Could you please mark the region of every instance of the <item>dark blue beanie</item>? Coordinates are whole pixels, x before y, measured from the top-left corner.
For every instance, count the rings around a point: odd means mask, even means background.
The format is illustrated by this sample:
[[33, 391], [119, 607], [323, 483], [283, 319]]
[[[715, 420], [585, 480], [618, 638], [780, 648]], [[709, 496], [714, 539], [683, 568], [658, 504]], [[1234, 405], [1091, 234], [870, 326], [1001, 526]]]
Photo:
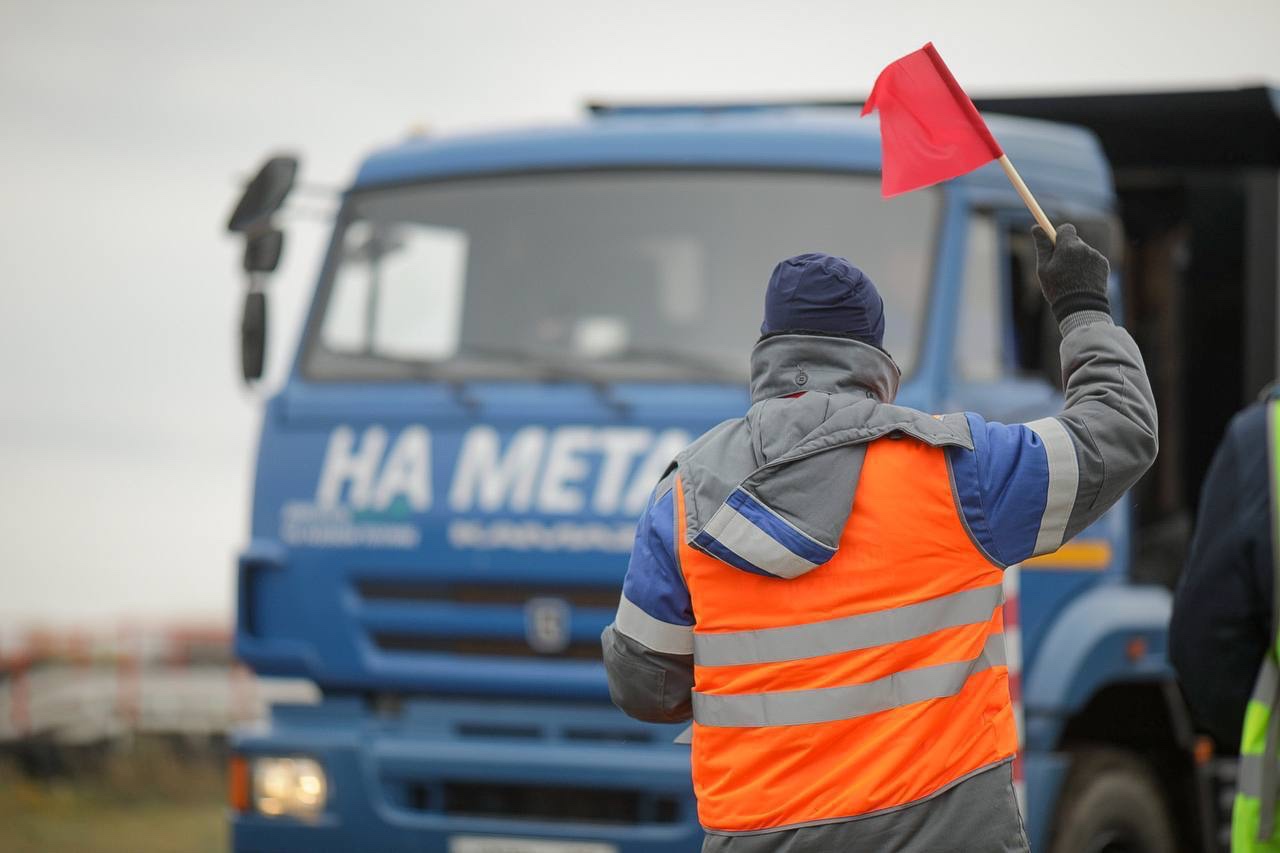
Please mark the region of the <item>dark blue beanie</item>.
[[811, 330], [845, 334], [882, 348], [884, 329], [883, 302], [873, 282], [846, 259], [822, 253], [806, 253], [781, 261], [774, 269], [767, 288], [762, 334], [790, 330]]

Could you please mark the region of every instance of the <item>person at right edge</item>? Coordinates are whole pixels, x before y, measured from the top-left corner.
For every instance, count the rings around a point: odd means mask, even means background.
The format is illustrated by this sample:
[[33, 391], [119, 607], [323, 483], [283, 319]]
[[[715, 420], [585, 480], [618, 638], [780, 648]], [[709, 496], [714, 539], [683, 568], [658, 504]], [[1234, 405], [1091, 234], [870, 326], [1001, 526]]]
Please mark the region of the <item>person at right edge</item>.
[[1003, 644], [1002, 568], [1050, 552], [1098, 518], [1148, 469], [1157, 451], [1155, 407], [1139, 349], [1109, 313], [1106, 259], [1064, 224], [1055, 245], [1036, 228], [1039, 281], [1063, 332], [1065, 407], [1054, 417], [1008, 426], [965, 412], [937, 417], [893, 404], [901, 373], [883, 346], [884, 305], [870, 280], [845, 259], [814, 253], [778, 263], [767, 290], [762, 337], [752, 350], [751, 406], [745, 416], [716, 426], [679, 454], [657, 486], [639, 527], [616, 618], [601, 637], [611, 696], [620, 709], [643, 721], [692, 721], [692, 769], [705, 852], [742, 853], [1028, 851], [1028, 842], [1010, 778], [1017, 741]]
[[1272, 385], [1257, 402], [1234, 416], [1213, 459], [1204, 482], [1189, 558], [1176, 591], [1170, 633], [1170, 657], [1194, 716], [1229, 753], [1239, 747], [1240, 763], [1232, 820], [1232, 851], [1280, 851], [1280, 823], [1277, 819], [1280, 734], [1280, 604], [1275, 593], [1280, 575], [1280, 386]]

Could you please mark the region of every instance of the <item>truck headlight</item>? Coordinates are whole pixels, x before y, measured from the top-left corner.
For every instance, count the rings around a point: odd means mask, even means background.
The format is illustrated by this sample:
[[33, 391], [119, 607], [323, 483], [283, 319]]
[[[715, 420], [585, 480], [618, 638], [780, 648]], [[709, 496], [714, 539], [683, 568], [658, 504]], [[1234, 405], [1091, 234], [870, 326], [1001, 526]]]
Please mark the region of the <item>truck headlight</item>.
[[315, 759], [301, 758], [261, 757], [254, 759], [252, 774], [253, 806], [261, 814], [272, 816], [289, 816], [299, 818], [314, 818], [323, 811], [327, 796], [327, 780], [322, 766]]

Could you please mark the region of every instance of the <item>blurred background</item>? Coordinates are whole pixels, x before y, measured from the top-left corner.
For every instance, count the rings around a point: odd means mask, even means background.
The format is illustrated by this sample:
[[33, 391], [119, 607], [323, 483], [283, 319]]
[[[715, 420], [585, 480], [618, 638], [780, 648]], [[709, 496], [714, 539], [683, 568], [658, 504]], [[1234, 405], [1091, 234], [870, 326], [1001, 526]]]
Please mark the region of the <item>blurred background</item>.
[[[235, 555], [246, 539], [254, 444], [261, 399], [286, 371], [335, 207], [335, 197], [364, 151], [407, 135], [574, 119], [588, 100], [858, 98], [886, 63], [932, 39], [971, 94], [1003, 95], [1231, 87], [1280, 82], [1280, 6], [1270, 0], [1100, 2], [1013, 5], [999, 2], [476, 2], [4, 2], [0, 2], [0, 542], [0, 663], [10, 675], [0, 696], [0, 742], [43, 746], [0, 752], [0, 850], [145, 850], [137, 828], [171, 820], [177, 829], [154, 849], [223, 850], [219, 736], [230, 723], [254, 720], [274, 695], [306, 695], [306, 685], [258, 685], [229, 655]], [[275, 283], [267, 382], [248, 393], [237, 376], [241, 244], [223, 230], [230, 206], [261, 156], [277, 149], [302, 155], [304, 187], [288, 208], [289, 242]], [[80, 750], [63, 749], [42, 735], [54, 730]]]

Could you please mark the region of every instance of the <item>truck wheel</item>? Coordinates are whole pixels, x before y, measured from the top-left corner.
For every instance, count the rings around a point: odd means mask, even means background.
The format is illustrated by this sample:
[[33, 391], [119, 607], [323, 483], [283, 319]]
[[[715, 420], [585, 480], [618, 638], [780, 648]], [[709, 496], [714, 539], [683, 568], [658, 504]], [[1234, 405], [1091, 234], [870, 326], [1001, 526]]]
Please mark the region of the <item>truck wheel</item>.
[[1130, 752], [1109, 748], [1091, 748], [1074, 753], [1073, 763], [1062, 791], [1053, 827], [1051, 853], [1175, 853], [1177, 847], [1175, 831], [1158, 782], [1147, 764]]

